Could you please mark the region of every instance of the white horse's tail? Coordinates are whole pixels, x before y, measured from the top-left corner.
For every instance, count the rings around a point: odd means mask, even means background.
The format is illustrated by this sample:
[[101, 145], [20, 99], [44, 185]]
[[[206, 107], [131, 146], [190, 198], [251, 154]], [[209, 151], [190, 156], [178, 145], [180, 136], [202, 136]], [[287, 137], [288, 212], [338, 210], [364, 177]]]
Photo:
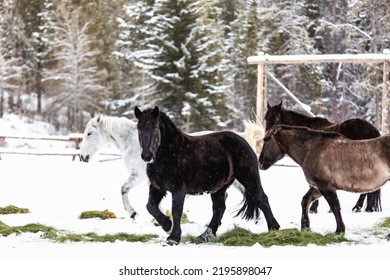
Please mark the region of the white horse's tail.
[[265, 130], [262, 125], [255, 122], [254, 121], [244, 120], [245, 131], [239, 134], [250, 144], [250, 145], [256, 153], [260, 153], [263, 143], [263, 139], [265, 134]]

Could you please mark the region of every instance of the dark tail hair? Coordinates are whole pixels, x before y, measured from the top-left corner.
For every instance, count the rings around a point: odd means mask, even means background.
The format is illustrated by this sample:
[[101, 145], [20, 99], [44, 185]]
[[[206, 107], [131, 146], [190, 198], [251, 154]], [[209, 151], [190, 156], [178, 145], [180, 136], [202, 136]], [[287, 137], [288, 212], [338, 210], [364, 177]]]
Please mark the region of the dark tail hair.
[[244, 194], [243, 192], [244, 197], [242, 203], [243, 205], [241, 209], [237, 211], [237, 213], [234, 217], [241, 216], [242, 216], [242, 218], [247, 220], [256, 219], [260, 216], [260, 210], [257, 204], [253, 198], [245, 188]]

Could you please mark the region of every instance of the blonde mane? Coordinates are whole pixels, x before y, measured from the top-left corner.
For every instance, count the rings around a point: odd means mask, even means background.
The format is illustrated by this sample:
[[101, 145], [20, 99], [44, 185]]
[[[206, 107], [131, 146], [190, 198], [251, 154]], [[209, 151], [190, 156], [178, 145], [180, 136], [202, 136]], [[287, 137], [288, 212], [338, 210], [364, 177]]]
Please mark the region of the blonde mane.
[[249, 143], [256, 153], [260, 153], [262, 146], [262, 141], [264, 137], [265, 131], [262, 125], [259, 124], [253, 121], [248, 120], [244, 120], [245, 131], [243, 132], [242, 137]]

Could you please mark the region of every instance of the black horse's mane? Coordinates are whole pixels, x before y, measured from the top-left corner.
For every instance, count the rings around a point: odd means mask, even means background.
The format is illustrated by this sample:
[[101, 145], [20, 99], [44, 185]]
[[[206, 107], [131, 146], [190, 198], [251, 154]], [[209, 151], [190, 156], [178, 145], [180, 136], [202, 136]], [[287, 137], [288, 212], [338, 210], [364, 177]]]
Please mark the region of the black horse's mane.
[[[180, 128], [179, 128], [174, 124], [170, 118], [165, 112], [161, 111], [160, 110], [159, 115], [160, 120], [164, 127], [167, 131], [177, 133], [183, 133]], [[143, 110], [145, 114], [152, 114], [153, 109], [151, 107], [150, 109]]]
[[281, 110], [282, 114], [284, 113], [294, 115], [294, 117], [301, 120], [305, 120], [309, 119], [314, 120], [312, 119], [324, 121], [331, 123], [329, 120], [323, 117], [314, 117], [308, 116], [306, 115], [295, 111], [282, 108]]

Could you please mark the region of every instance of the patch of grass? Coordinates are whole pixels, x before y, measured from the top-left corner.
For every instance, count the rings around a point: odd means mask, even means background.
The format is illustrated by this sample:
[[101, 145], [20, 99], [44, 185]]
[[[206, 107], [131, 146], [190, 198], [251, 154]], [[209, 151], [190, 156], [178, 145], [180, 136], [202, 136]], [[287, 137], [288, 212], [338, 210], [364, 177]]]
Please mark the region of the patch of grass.
[[35, 233], [42, 232], [42, 238], [62, 243], [70, 241], [71, 242], [114, 242], [118, 240], [120, 241], [133, 242], [142, 242], [146, 243], [153, 239], [158, 237], [158, 235], [152, 234], [141, 234], [143, 235], [136, 234], [118, 233], [114, 234], [98, 235], [95, 233], [80, 234], [68, 233], [62, 230], [59, 230], [52, 227], [39, 224], [29, 224], [22, 226], [16, 226], [14, 227], [8, 226], [0, 221], [0, 235], [7, 237], [12, 234], [16, 234], [18, 235], [22, 233], [29, 232]]
[[96, 234], [91, 232], [92, 233], [80, 234], [63, 234], [59, 235], [51, 239], [58, 242], [62, 243], [70, 241], [68, 242], [109, 242], [113, 243], [117, 241], [117, 240], [121, 241], [132, 242], [141, 242], [146, 243], [153, 239], [158, 237], [158, 235], [152, 234], [133, 234], [121, 233], [101, 235]]
[[[181, 220], [181, 224], [185, 224], [192, 223], [194, 222], [189, 221], [187, 214], [183, 212], [182, 215]], [[165, 215], [169, 217], [172, 221], [172, 214], [170, 210], [166, 210], [166, 211]], [[156, 225], [158, 225], [158, 222], [153, 218], [151, 222], [152, 223]]]
[[[181, 220], [181, 224], [191, 223], [193, 222], [190, 222], [186, 213], [184, 211], [182, 214]], [[172, 219], [172, 214], [170, 210], [166, 210], [166, 215]]]
[[377, 226], [381, 227], [390, 228], [390, 217], [386, 218]]
[[93, 210], [91, 211], [85, 211], [81, 213], [79, 218], [82, 219], [100, 218], [104, 220], [107, 219], [116, 219], [116, 214], [108, 210], [101, 211], [97, 210]]
[[225, 233], [218, 237], [217, 242], [219, 242], [226, 246], [251, 246], [257, 243], [261, 244], [264, 247], [269, 247], [274, 245], [283, 246], [289, 245], [298, 246], [306, 246], [309, 244], [313, 244], [323, 246], [334, 243], [351, 242], [342, 235], [337, 235], [333, 233], [323, 235], [309, 231], [301, 231], [297, 229], [286, 229], [275, 231], [269, 231], [264, 233], [258, 234], [253, 233], [248, 230], [238, 227], [235, 228]]
[[37, 224], [33, 223], [22, 226], [8, 226], [2, 223], [3, 224], [0, 228], [0, 235], [6, 236], [6, 237], [12, 234], [16, 234], [18, 235], [25, 232], [30, 232], [35, 233], [42, 232], [43, 236], [46, 238], [51, 238], [56, 236], [57, 235], [57, 231], [55, 228], [39, 224]]
[[182, 237], [181, 241], [182, 243], [197, 244], [201, 244], [203, 243], [198, 237], [190, 235], [186, 235]]
[[5, 207], [0, 207], [0, 214], [13, 214], [26, 213], [30, 213], [30, 211], [26, 208], [20, 208], [16, 206], [12, 205], [9, 205]]
[[4, 229], [10, 227], [1, 221], [0, 222], [0, 231]]

